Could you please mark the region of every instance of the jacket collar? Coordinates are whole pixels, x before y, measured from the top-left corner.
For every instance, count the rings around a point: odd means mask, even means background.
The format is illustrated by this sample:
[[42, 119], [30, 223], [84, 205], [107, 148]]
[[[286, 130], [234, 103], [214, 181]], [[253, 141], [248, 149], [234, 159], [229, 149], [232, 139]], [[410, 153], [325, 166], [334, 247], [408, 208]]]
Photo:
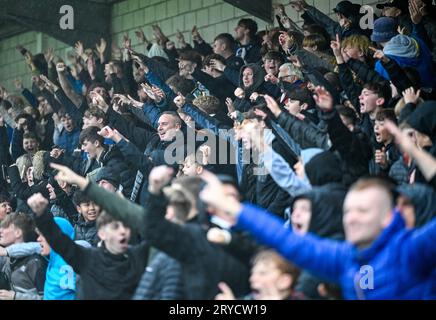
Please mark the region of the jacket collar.
[[392, 221], [390, 225], [382, 231], [381, 235], [377, 238], [371, 246], [365, 249], [357, 250], [356, 255], [357, 260], [365, 263], [370, 260], [382, 250], [395, 235], [405, 229], [405, 222], [399, 211], [394, 211]]

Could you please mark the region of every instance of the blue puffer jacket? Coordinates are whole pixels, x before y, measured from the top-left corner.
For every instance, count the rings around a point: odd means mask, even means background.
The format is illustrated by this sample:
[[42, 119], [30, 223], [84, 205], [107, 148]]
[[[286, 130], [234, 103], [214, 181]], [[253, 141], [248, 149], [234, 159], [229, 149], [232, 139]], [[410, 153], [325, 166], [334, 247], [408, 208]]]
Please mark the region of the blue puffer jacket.
[[[349, 299], [423, 299], [430, 298], [431, 293], [436, 285], [434, 276], [436, 264], [436, 218], [421, 229], [406, 230], [404, 221], [399, 213], [395, 212], [391, 223], [369, 248], [360, 250], [350, 243], [325, 239], [309, 234], [305, 236], [299, 236], [290, 232], [283, 225], [283, 221], [260, 208], [250, 205], [244, 205], [238, 220], [237, 226], [249, 231], [261, 242], [275, 249], [286, 258], [302, 268], [327, 281], [341, 284], [344, 298]], [[373, 275], [373, 287], [367, 278]]]

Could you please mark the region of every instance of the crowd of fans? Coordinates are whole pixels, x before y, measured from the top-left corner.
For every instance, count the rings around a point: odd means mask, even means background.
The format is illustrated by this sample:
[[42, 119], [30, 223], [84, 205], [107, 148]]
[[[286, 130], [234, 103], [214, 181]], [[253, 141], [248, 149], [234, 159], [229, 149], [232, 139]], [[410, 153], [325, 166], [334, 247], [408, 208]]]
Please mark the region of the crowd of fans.
[[371, 29], [362, 29], [360, 5], [341, 0], [335, 9], [335, 20], [301, 0], [290, 3], [305, 23], [298, 25], [288, 17], [282, 4], [276, 7], [278, 26], [261, 32], [253, 19], [241, 19], [232, 34], [219, 33], [210, 45], [194, 26], [190, 45], [179, 31], [176, 43], [168, 39], [157, 25], [153, 26], [153, 40], [148, 40], [142, 30], [136, 32], [146, 54], [135, 52], [127, 35], [120, 46], [113, 42], [111, 51], [103, 38], [94, 50], [77, 43], [73, 54], [63, 61], [52, 49], [35, 55], [19, 45], [32, 76], [32, 88], [24, 88], [20, 79], [15, 80], [16, 93], [0, 88], [0, 300], [77, 299], [133, 299], [137, 300], [200, 299], [300, 300], [305, 299], [435, 299], [436, 291], [436, 135], [436, 9], [431, 0], [396, 0], [376, 5], [382, 11]]

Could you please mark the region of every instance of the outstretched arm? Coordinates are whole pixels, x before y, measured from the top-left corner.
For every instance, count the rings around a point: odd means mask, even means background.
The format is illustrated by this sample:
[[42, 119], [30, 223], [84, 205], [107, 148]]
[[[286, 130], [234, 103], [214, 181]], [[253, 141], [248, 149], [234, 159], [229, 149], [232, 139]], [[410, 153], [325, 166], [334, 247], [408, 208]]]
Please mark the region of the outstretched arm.
[[28, 199], [27, 203], [34, 213], [36, 217], [35, 221], [39, 231], [43, 234], [52, 249], [61, 255], [68, 264], [72, 266], [75, 271], [80, 274], [83, 269], [87, 266], [88, 259], [86, 259], [86, 249], [78, 245], [64, 233], [60, 229], [55, 222], [53, 216], [47, 211], [48, 207], [48, 200], [44, 198], [41, 194], [36, 194]]
[[201, 193], [200, 198], [207, 203], [225, 212], [221, 217], [237, 227], [248, 231], [260, 242], [270, 247], [275, 249], [286, 258], [312, 273], [327, 280], [334, 282], [338, 282], [344, 271], [344, 264], [352, 253], [352, 249], [351, 245], [341, 242], [330, 240], [322, 240], [317, 237], [310, 235], [300, 236], [293, 233], [287, 228], [283, 226], [284, 221], [265, 210], [252, 205], [243, 205], [236, 200], [225, 195], [222, 184], [217, 177], [209, 172], [205, 172], [201, 177], [207, 184]]

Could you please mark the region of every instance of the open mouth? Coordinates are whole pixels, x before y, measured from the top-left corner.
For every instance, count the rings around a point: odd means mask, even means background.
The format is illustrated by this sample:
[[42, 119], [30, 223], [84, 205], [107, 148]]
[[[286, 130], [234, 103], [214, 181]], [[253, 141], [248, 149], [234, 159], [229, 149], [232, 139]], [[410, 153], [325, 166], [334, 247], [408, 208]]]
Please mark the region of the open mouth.
[[129, 245], [128, 244], [128, 239], [127, 238], [123, 238], [119, 241], [120, 245], [125, 246]]
[[380, 141], [381, 139], [381, 134], [379, 132], [375, 132], [375, 137], [377, 141]]
[[299, 223], [292, 223], [292, 226], [295, 233], [301, 233], [303, 228], [303, 224]]

